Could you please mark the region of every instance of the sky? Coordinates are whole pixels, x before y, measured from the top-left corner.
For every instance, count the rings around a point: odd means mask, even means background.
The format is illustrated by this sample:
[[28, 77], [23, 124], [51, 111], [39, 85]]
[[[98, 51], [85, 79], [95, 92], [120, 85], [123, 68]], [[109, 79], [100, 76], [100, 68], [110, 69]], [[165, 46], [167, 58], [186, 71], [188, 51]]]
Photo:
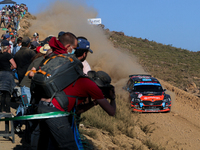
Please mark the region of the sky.
[[[125, 35], [139, 38], [146, 39], [160, 43], [192, 51], [200, 51], [200, 29], [199, 31], [200, 23], [200, 10], [199, 8], [200, 4], [200, 0], [122, 0], [76, 0], [77, 2], [82, 3], [86, 5], [88, 9], [95, 9], [98, 13], [97, 17], [102, 19], [102, 24], [111, 31], [115, 31], [124, 32]], [[29, 8], [29, 12], [33, 14], [39, 13], [44, 7], [48, 5], [49, 1], [54, 1], [52, 0], [16, 0], [17, 3], [26, 3]]]

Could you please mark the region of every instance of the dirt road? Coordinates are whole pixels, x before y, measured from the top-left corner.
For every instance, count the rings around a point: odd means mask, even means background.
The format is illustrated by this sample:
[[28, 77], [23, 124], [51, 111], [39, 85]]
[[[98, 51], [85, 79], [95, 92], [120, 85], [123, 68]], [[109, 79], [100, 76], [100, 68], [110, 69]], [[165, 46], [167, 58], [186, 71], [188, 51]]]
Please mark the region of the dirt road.
[[[178, 96], [176, 96], [176, 100], [175, 101], [171, 112], [169, 113], [153, 113], [141, 114], [141, 122], [145, 125], [150, 125], [152, 129], [156, 129], [152, 132], [154, 133], [149, 133], [147, 134], [151, 140], [152, 140], [156, 143], [163, 146], [168, 150], [177, 150], [175, 149], [182, 150], [199, 150], [200, 148], [200, 118], [199, 103], [196, 103], [196, 109], [195, 110], [192, 104], [191, 106], [191, 103], [195, 103], [195, 101], [182, 98]], [[184, 98], [184, 91], [179, 90], [181, 91], [183, 95], [182, 95]]]

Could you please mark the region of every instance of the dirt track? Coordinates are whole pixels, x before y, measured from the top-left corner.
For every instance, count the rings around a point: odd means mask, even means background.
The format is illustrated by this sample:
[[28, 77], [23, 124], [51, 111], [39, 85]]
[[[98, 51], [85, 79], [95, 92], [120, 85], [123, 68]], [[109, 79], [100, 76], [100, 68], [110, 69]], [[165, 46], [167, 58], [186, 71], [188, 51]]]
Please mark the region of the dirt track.
[[[168, 84], [161, 80], [162, 85], [163, 85], [168, 89], [175, 89], [174, 93], [182, 94], [181, 97], [176, 95], [176, 99], [173, 99], [173, 105], [171, 113], [145, 113], [136, 115], [134, 114], [131, 116], [140, 118], [140, 123], [143, 127], [148, 125], [149, 132], [147, 134], [143, 133], [140, 129], [138, 130], [135, 128], [137, 134], [136, 138], [132, 139], [124, 135], [120, 135], [114, 138], [118, 138], [117, 141], [122, 143], [113, 145], [113, 137], [108, 138], [109, 136], [99, 130], [98, 132], [99, 139], [95, 140], [88, 137], [95, 145], [101, 149], [109, 149], [111, 146], [113, 149], [131, 149], [131, 145], [138, 143], [138, 148], [144, 150], [149, 149], [141, 143], [148, 139], [154, 143], [161, 146], [167, 150], [200, 150], [200, 118], [199, 103], [195, 102], [195, 101], [200, 99], [196, 97], [193, 98], [196, 105], [196, 109], [195, 110], [191, 104], [193, 100], [189, 101], [187, 97], [188, 93], [179, 89]], [[175, 98], [171, 92], [173, 98]], [[123, 145], [127, 147], [123, 148]], [[189, 95], [192, 97], [194, 95]], [[106, 143], [104, 142], [106, 138]], [[186, 97], [185, 99], [182, 97]], [[120, 148], [118, 147], [120, 144]]]

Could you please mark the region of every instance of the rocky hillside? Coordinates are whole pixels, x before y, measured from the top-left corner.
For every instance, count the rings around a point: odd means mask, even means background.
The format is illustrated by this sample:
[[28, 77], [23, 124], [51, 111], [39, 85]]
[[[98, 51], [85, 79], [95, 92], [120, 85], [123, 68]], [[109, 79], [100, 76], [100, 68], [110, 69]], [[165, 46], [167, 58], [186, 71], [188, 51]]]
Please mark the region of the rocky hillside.
[[109, 31], [108, 29], [105, 29], [106, 34], [108, 35], [108, 39], [112, 42], [115, 47], [128, 51], [139, 59], [139, 62], [147, 72], [151, 73], [155, 77], [159, 78], [187, 92], [196, 96], [200, 96], [199, 90], [200, 88], [200, 52], [192, 52], [188, 50], [183, 49], [174, 47], [171, 45], [166, 45], [145, 39], [127, 36], [122, 32]]

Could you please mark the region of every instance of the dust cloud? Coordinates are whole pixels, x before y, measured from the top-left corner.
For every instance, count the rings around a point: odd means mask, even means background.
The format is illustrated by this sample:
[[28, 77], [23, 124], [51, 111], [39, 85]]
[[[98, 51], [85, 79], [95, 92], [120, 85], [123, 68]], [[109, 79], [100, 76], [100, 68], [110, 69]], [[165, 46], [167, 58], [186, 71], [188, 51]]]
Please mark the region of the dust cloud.
[[[94, 26], [88, 24], [87, 19], [96, 17], [98, 13], [94, 8], [86, 6], [87, 5], [83, 3], [79, 3], [71, 2], [68, 0], [63, 1], [58, 1], [49, 5], [43, 12], [40, 12], [36, 15], [38, 19], [31, 22], [32, 26], [30, 28], [30, 32], [31, 36], [34, 32], [38, 32], [40, 35], [40, 40], [41, 40], [50, 35], [57, 36], [60, 31], [72, 32], [77, 36], [83, 36], [87, 38], [91, 45], [91, 49], [95, 52], [92, 54], [88, 54], [87, 60], [91, 66], [92, 70], [98, 71], [101, 70], [106, 72], [110, 75], [112, 79], [112, 83], [116, 86], [122, 88], [127, 80], [130, 74], [134, 74], [145, 73], [143, 69], [137, 62], [136, 58], [128, 55], [113, 47], [112, 43], [108, 41], [106, 36], [101, 28]], [[103, 17], [102, 20], [103, 23]]]

